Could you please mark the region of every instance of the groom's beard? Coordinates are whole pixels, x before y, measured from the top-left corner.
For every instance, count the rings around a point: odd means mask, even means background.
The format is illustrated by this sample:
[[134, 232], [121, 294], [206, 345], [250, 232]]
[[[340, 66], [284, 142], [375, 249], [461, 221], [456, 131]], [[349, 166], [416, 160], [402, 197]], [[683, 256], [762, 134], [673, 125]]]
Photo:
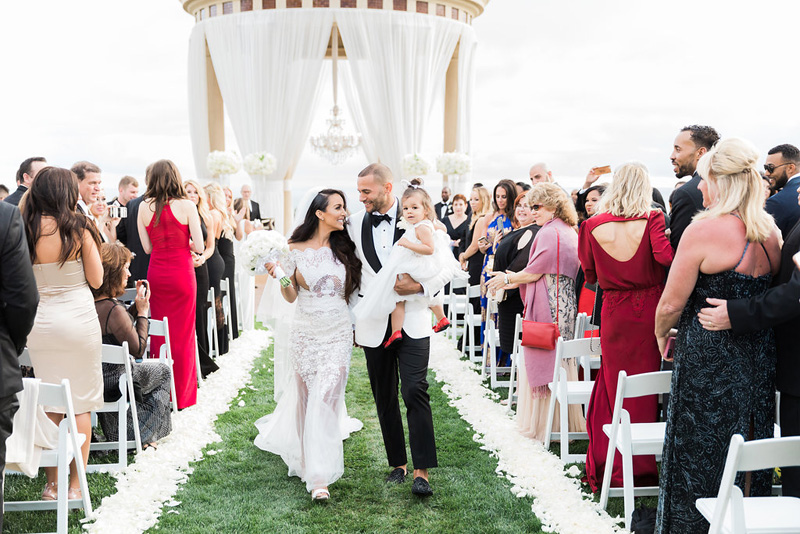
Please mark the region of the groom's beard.
[[383, 213], [383, 210], [390, 205], [391, 198], [388, 196], [384, 198], [377, 198], [371, 201], [371, 208], [365, 204], [367, 211], [371, 213], [375, 212], [379, 212]]

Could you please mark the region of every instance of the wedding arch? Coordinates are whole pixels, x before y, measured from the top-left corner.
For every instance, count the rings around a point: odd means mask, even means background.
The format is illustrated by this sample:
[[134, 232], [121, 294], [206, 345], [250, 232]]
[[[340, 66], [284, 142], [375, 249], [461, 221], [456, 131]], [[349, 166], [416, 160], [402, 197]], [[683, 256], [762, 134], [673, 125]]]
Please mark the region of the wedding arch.
[[242, 153], [269, 152], [277, 158], [277, 169], [269, 176], [254, 176], [254, 196], [261, 202], [264, 213], [273, 213], [280, 229], [287, 227], [291, 214], [290, 180], [308, 139], [324, 61], [330, 54], [336, 38], [343, 62], [341, 73], [345, 97], [368, 159], [385, 163], [399, 175], [403, 155], [420, 152], [423, 132], [435, 100], [445, 92], [444, 151], [470, 152], [470, 110], [476, 40], [471, 24], [474, 17], [480, 16], [488, 0], [182, 0], [184, 9], [196, 19], [189, 46], [189, 95], [190, 127], [196, 171], [200, 177], [209, 178], [206, 161], [209, 151], [225, 149], [223, 109], [225, 105]]

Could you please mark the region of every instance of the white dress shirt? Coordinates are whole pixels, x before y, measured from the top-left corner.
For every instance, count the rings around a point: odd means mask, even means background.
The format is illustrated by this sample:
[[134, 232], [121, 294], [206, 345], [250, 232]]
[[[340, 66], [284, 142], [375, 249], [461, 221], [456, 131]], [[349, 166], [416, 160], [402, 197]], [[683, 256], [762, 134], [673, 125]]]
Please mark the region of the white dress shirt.
[[[397, 199], [395, 196], [393, 203], [386, 214], [390, 217], [390, 221], [381, 221], [377, 227], [373, 226], [372, 231], [374, 247], [377, 255], [382, 265], [384, 265], [388, 262], [394, 240], [395, 229], [397, 221]], [[373, 214], [380, 215], [377, 211]]]
[[91, 220], [96, 223], [98, 222], [95, 219], [88, 206], [81, 197], [79, 197], [78, 202], [78, 204], [81, 208], [86, 216]]

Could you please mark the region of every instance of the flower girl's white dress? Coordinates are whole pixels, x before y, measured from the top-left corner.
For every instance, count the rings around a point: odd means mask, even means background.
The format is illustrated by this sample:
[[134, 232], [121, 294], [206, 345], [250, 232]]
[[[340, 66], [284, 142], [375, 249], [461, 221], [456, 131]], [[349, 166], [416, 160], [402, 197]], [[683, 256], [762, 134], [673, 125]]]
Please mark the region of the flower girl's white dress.
[[398, 274], [407, 273], [411, 278], [424, 285], [430, 280], [444, 273], [448, 274], [447, 281], [457, 277], [466, 279], [469, 275], [462, 270], [459, 263], [454, 257], [450, 248], [450, 239], [447, 233], [441, 230], [436, 230], [432, 222], [428, 220], [424, 220], [412, 226], [402, 219], [398, 224], [405, 232], [404, 237], [415, 243], [420, 242], [416, 235], [416, 228], [422, 225], [429, 227], [434, 235], [434, 253], [430, 255], [419, 254], [403, 246], [394, 246], [387, 262], [377, 274], [365, 295], [352, 310], [356, 318], [387, 316], [394, 310], [397, 302], [415, 299], [430, 299], [420, 294], [405, 296], [398, 295], [393, 289]]

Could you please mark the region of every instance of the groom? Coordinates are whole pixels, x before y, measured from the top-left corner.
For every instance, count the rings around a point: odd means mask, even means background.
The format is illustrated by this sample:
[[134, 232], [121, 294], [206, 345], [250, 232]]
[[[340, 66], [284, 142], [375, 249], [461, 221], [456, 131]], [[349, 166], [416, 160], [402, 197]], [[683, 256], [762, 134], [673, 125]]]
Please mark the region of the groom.
[[[394, 468], [386, 481], [403, 483], [407, 474], [407, 461], [404, 432], [398, 397], [398, 378], [407, 413], [410, 445], [414, 469], [413, 493], [427, 497], [433, 493], [428, 481], [428, 469], [437, 466], [436, 450], [432, 417], [426, 380], [430, 346], [431, 318], [427, 303], [423, 300], [408, 300], [405, 305], [405, 316], [402, 341], [386, 349], [382, 346], [391, 333], [389, 316], [371, 317], [355, 321], [355, 342], [364, 348], [368, 372], [389, 463]], [[375, 275], [388, 260], [393, 246], [404, 232], [396, 226], [402, 214], [401, 202], [393, 193], [392, 174], [389, 168], [379, 163], [373, 163], [359, 173], [357, 184], [360, 201], [364, 204], [365, 210], [350, 216], [348, 228], [362, 263], [362, 275], [359, 297], [368, 293]], [[399, 275], [394, 290], [401, 295], [423, 294], [432, 295], [444, 286], [444, 280], [431, 283], [424, 287], [406, 275]]]

